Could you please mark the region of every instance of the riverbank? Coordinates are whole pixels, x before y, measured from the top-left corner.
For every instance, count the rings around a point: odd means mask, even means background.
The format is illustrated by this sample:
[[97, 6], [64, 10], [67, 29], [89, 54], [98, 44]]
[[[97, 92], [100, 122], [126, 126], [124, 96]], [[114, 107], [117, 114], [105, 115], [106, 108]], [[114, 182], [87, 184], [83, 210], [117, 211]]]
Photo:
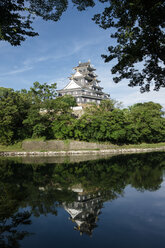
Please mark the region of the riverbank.
[[108, 143], [100, 143], [86, 142], [67, 140], [68, 141], [53, 140], [49, 141], [39, 140], [26, 140], [16, 144], [12, 146], [4, 146], [0, 145], [0, 156], [56, 156], [78, 155], [101, 154], [115, 154], [132, 153], [136, 153], [160, 151], [165, 151], [165, 143], [149, 144], [144, 144], [146, 143], [135, 145], [127, 145], [119, 146]]

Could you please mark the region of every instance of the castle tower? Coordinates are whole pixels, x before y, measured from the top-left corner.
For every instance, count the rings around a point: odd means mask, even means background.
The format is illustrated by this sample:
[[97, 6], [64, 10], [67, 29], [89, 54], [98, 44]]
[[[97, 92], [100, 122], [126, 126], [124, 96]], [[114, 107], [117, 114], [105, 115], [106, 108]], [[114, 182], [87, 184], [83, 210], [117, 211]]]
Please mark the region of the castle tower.
[[100, 104], [101, 100], [110, 98], [110, 95], [103, 92], [102, 90], [103, 88], [99, 86], [100, 81], [97, 78], [97, 74], [96, 76], [95, 71], [96, 69], [90, 64], [90, 61], [83, 63], [79, 62], [78, 66], [73, 68], [76, 72], [69, 77], [70, 81], [69, 82], [63, 89], [59, 90], [57, 90], [58, 94], [58, 96], [71, 95], [76, 98], [76, 100], [77, 104], [81, 105], [82, 104], [92, 103]]

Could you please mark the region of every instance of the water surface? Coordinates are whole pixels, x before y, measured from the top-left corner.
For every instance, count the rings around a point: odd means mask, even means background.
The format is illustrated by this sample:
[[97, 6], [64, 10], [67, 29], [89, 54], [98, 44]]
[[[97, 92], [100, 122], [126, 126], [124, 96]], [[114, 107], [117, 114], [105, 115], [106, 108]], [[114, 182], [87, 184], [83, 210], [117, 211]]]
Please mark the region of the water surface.
[[165, 182], [164, 178], [165, 164], [165, 152], [158, 153], [137, 154], [114, 156], [109, 158], [86, 161], [78, 162], [69, 162], [68, 159], [58, 163], [54, 157], [48, 162], [41, 159], [28, 162], [21, 159], [0, 159], [0, 247], [42, 248], [67, 247], [99, 248], [104, 247], [122, 248], [157, 247], [164, 248], [165, 240], [165, 235], [164, 231], [165, 223]]

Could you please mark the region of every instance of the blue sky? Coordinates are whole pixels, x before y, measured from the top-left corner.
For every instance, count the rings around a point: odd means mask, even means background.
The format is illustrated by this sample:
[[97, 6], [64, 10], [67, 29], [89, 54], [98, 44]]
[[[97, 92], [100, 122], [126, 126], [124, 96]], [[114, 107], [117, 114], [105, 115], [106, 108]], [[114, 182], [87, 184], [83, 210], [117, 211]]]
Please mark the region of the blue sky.
[[34, 38], [29, 38], [18, 47], [13, 47], [6, 42], [0, 42], [0, 86], [18, 89], [24, 88], [29, 89], [35, 81], [51, 83], [57, 82], [57, 88], [60, 89], [64, 87], [68, 82], [70, 74], [73, 73], [72, 68], [77, 65], [79, 61], [84, 62], [90, 60], [96, 69], [96, 73], [101, 81], [100, 85], [103, 87], [105, 92], [110, 93], [111, 97], [116, 100], [122, 102], [125, 107], [133, 104], [137, 102], [153, 101], [158, 102], [165, 108], [165, 100], [164, 102], [165, 89], [162, 89], [158, 92], [151, 91], [150, 93], [145, 93], [141, 94], [138, 87], [131, 88], [126, 85], [129, 84], [125, 81], [118, 84], [113, 82], [110, 70], [114, 63], [104, 63], [104, 62], [100, 55], [105, 54], [108, 46], [114, 43], [114, 40], [110, 39], [110, 30], [104, 30], [98, 27], [91, 19], [94, 14], [101, 11], [101, 5], [99, 5], [94, 8], [90, 8], [86, 11], [82, 12], [78, 12], [75, 8], [71, 7], [64, 13], [59, 22], [44, 21], [40, 18], [36, 19], [33, 25], [34, 29], [39, 33], [39, 36]]

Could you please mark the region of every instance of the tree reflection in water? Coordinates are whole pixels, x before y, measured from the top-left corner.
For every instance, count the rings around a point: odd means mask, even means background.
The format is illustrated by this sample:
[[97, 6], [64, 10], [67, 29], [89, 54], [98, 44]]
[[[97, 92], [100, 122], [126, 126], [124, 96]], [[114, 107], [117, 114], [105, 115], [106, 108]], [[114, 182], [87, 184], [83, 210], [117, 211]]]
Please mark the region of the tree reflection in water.
[[31, 220], [30, 219], [31, 213], [27, 212], [29, 211], [25, 211], [23, 212], [17, 212], [17, 213], [10, 216], [10, 218], [6, 219], [3, 215], [3, 219], [0, 220], [0, 247], [7, 248], [13, 247], [16, 248], [20, 247], [19, 242], [21, 240], [25, 237], [29, 236], [30, 234], [29, 232], [25, 231], [20, 231], [19, 228], [20, 225], [27, 225], [31, 224]]
[[[31, 225], [31, 216], [39, 217], [41, 215], [46, 215], [50, 213], [56, 216], [58, 207], [62, 206], [70, 214], [70, 220], [75, 223], [75, 229], [82, 233], [92, 235], [93, 229], [97, 227], [97, 220], [103, 206], [104, 202], [114, 200], [123, 195], [125, 187], [129, 184], [141, 192], [146, 190], [153, 191], [158, 190], [163, 179], [163, 171], [165, 167], [165, 152], [156, 153], [114, 156], [108, 159], [104, 159], [75, 163], [50, 164], [46, 163], [40, 164], [35, 163], [31, 164], [23, 164], [20, 159], [0, 159], [0, 187], [1, 191], [0, 200], [0, 243], [1, 247], [19, 247], [19, 241], [31, 234], [19, 228], [22, 225]], [[29, 211], [23, 211], [28, 207]]]

